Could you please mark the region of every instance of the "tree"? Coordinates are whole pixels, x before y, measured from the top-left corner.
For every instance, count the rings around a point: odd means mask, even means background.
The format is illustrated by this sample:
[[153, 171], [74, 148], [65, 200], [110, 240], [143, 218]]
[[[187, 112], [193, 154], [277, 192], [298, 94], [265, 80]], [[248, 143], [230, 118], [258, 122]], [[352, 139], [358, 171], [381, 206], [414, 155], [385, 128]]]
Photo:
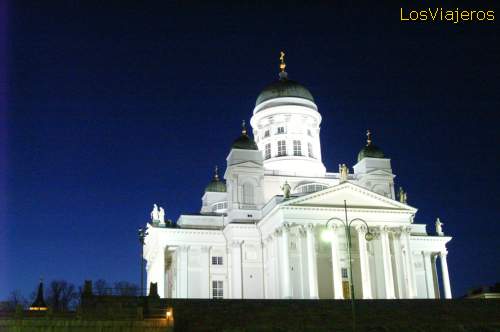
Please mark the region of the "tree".
[[110, 285], [103, 279], [98, 279], [94, 284], [93, 291], [95, 295], [99, 295], [100, 296], [105, 295], [109, 295], [110, 293]]
[[74, 285], [64, 280], [53, 280], [50, 284], [48, 288], [48, 292], [47, 301], [48, 305], [52, 307], [54, 311], [66, 311], [74, 309], [76, 307], [78, 300], [78, 293]]
[[20, 290], [15, 290], [10, 293], [10, 294], [8, 298], [4, 303], [5, 309], [9, 311], [13, 311], [15, 310], [17, 305], [21, 305], [25, 309], [29, 304], [25, 297], [22, 294]]
[[136, 284], [125, 281], [114, 282], [114, 287], [117, 295], [126, 296], [137, 296], [139, 289], [139, 288]]

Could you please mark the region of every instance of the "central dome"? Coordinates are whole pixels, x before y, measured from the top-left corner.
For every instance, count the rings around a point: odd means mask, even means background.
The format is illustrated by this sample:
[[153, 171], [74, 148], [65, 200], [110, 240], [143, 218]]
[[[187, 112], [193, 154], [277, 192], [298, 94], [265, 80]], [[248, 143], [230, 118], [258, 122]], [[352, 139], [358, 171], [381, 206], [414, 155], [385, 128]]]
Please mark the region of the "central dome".
[[281, 78], [281, 79], [272, 83], [263, 89], [257, 98], [256, 102], [256, 106], [265, 101], [276, 98], [287, 97], [293, 97], [306, 99], [314, 102], [314, 98], [308, 89], [299, 83], [292, 80], [288, 80], [287, 78]]

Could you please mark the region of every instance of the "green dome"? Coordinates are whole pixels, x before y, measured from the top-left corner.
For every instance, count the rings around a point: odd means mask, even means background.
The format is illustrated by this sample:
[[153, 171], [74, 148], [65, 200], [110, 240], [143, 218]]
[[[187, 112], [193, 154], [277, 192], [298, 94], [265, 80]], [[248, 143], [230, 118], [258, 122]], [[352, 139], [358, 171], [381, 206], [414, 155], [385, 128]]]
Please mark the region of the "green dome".
[[254, 140], [248, 136], [246, 126], [244, 120], [242, 126], [242, 131], [241, 136], [236, 139], [233, 143], [232, 145], [232, 149], [237, 149], [254, 150], [258, 150], [258, 147]]
[[294, 97], [306, 99], [314, 102], [314, 98], [308, 89], [302, 85], [294, 81], [286, 79], [286, 74], [281, 76], [281, 80], [276, 81], [264, 88], [257, 98], [256, 102], [256, 106], [265, 101], [276, 98], [287, 97]]
[[217, 180], [213, 180], [209, 183], [205, 189], [205, 192], [225, 192], [227, 191], [225, 182], [218, 179]]
[[368, 145], [370, 146], [366, 146], [359, 152], [358, 157], [358, 162], [367, 157], [370, 158], [383, 158], [385, 157], [383, 152], [381, 149], [374, 145]]
[[358, 153], [358, 162], [365, 158], [384, 158], [385, 156], [383, 151], [378, 147], [372, 144], [371, 135], [371, 133], [368, 129], [367, 134], [367, 143], [365, 147]]
[[218, 171], [218, 167], [216, 166], [215, 168], [213, 177], [211, 181], [207, 186], [205, 189], [205, 192], [226, 192], [226, 186], [225, 182], [220, 180], [219, 178]]

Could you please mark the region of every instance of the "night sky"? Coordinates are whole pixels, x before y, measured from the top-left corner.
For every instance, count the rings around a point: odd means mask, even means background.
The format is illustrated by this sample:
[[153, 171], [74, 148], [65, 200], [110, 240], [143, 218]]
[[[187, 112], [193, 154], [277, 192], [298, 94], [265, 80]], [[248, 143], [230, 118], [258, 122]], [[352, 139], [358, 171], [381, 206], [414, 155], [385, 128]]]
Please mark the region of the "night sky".
[[[126, 280], [139, 283], [140, 248], [136, 230], [148, 221], [153, 202], [165, 207], [168, 218], [176, 220], [181, 212], [199, 212], [201, 197], [216, 164], [224, 169], [231, 142], [239, 135], [241, 119], [250, 119], [257, 95], [264, 86], [277, 79], [279, 50], [285, 50], [288, 76], [310, 88], [323, 117], [321, 136], [323, 160], [329, 171], [336, 171], [339, 163], [355, 164], [358, 151], [365, 145], [365, 129], [372, 129], [374, 142], [391, 158], [397, 188], [402, 185], [408, 192], [409, 204], [419, 209], [415, 222], [426, 223], [432, 233], [437, 215], [443, 220], [445, 233], [454, 236], [447, 249], [453, 295], [462, 296], [469, 288], [500, 282], [499, 197], [500, 44], [497, 23], [402, 23], [399, 19], [400, 4], [383, 5], [378, 0], [354, 5], [312, 4], [307, 5], [222, 3], [218, 5], [139, 2], [45, 1], [3, 1], [0, 22], [7, 31], [0, 59], [7, 74], [1, 76], [0, 153], [0, 300], [17, 288], [29, 296], [41, 275], [45, 280], [66, 279], [80, 286], [85, 279]], [[470, 2], [484, 7], [492, 2]]]

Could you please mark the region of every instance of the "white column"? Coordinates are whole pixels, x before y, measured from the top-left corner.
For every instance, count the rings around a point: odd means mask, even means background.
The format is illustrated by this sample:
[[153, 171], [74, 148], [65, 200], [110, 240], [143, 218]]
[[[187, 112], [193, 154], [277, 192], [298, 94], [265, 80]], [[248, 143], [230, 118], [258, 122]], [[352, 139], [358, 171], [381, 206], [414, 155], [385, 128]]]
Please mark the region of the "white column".
[[298, 242], [297, 246], [298, 248], [299, 264], [300, 292], [300, 299], [304, 299], [308, 298], [308, 294], [306, 292], [306, 279], [304, 275], [306, 271], [305, 267], [306, 257], [304, 257], [305, 252], [304, 252], [303, 248], [305, 243], [305, 239], [306, 233], [304, 227], [300, 226], [299, 225], [298, 232], [297, 236], [298, 238]]
[[382, 250], [382, 255], [381, 259], [383, 264], [385, 293], [385, 299], [394, 299], [394, 285], [390, 252], [388, 232], [388, 228], [384, 226], [381, 230], [380, 235]]
[[179, 282], [179, 298], [188, 298], [188, 285], [189, 279], [188, 281], [189, 276], [188, 269], [188, 256], [189, 246], [181, 246], [178, 248], [179, 252], [180, 269], [178, 270], [179, 276], [178, 280]]
[[367, 232], [366, 226], [360, 226], [362, 227], [357, 227], [359, 248], [360, 268], [362, 289], [362, 293], [363, 299], [372, 299], [371, 279], [370, 272], [368, 256], [367, 247], [365, 236]]
[[282, 298], [291, 298], [291, 287], [290, 274], [289, 251], [289, 228], [290, 228], [288, 224], [284, 224], [281, 229], [280, 250], [282, 254], [281, 265], [281, 272]]
[[439, 253], [441, 264], [442, 275], [443, 281], [444, 297], [447, 299], [451, 299], [452, 297], [450, 282], [448, 269], [447, 260], [447, 251], [444, 251]]
[[[165, 256], [165, 249], [161, 246], [155, 254], [154, 259], [151, 263], [148, 273], [148, 282], [152, 282], [157, 284], [158, 293], [161, 298], [165, 297]], [[149, 291], [149, 283], [148, 285], [148, 293]]]
[[232, 299], [239, 299], [243, 298], [242, 283], [242, 261], [241, 256], [242, 254], [241, 249], [242, 241], [233, 241], [231, 244], [231, 263], [232, 261], [231, 271]]
[[272, 239], [273, 251], [275, 259], [274, 262], [273, 266], [273, 270], [274, 298], [277, 299], [281, 298], [281, 288], [280, 290], [281, 285], [280, 272], [281, 260], [279, 246], [279, 241], [281, 232], [280, 230], [276, 230], [273, 234]]
[[210, 298], [211, 277], [210, 274], [210, 246], [202, 246], [201, 249], [200, 266], [201, 264], [201, 277], [200, 294], [200, 298]]
[[405, 280], [406, 298], [410, 299], [415, 297], [416, 291], [414, 280], [415, 280], [414, 275], [414, 269], [412, 268], [413, 260], [411, 255], [410, 240], [410, 232], [411, 230], [408, 226], [407, 228], [401, 228], [402, 246], [403, 254], [404, 258], [405, 272]]
[[334, 299], [344, 299], [343, 295], [342, 280], [340, 262], [339, 253], [339, 249], [338, 232], [337, 234], [338, 226], [334, 225], [329, 226], [329, 230], [331, 233], [331, 250], [332, 270]]
[[431, 257], [432, 263], [433, 278], [434, 288], [434, 297], [435, 299], [439, 299], [440, 298], [439, 283], [436, 263], [438, 255], [434, 253]]
[[423, 251], [422, 254], [423, 258], [424, 268], [426, 287], [427, 293], [427, 298], [434, 298], [435, 294], [434, 295], [433, 283], [434, 283], [433, 279], [431, 263], [431, 257], [430, 252], [427, 252]]
[[395, 281], [395, 290], [396, 292], [395, 297], [399, 299], [405, 298], [404, 267], [402, 253], [401, 244], [401, 233], [399, 229], [394, 229], [392, 235], [391, 247], [394, 256], [393, 259], [393, 269], [394, 269], [393, 273]]
[[316, 254], [315, 241], [314, 224], [308, 224], [306, 229], [307, 245], [307, 259], [308, 271], [309, 293], [309, 298], [314, 299], [319, 299], [318, 290], [318, 286], [317, 265]]

